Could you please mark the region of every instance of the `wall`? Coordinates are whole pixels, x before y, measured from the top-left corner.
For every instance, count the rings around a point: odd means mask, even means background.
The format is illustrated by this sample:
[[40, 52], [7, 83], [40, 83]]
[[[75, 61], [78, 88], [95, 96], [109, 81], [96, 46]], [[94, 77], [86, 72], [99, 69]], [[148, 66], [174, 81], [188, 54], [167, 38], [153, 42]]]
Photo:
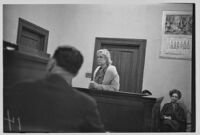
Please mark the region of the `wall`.
[[[3, 40], [8, 41], [12, 43], [16, 43], [17, 37], [18, 21], [19, 17], [29, 21], [39, 26], [48, 30], [49, 30], [49, 35], [48, 46], [55, 46], [58, 44], [60, 35], [60, 27], [63, 26], [63, 17], [60, 17], [61, 8], [59, 6], [53, 5], [7, 5], [3, 5]], [[54, 51], [50, 49], [52, 48], [48, 48], [48, 53], [52, 53]]]
[[73, 86], [87, 88], [90, 80], [85, 77], [85, 73], [92, 71], [93, 56], [94, 52], [95, 37], [103, 37], [126, 38], [146, 39], [147, 41], [145, 62], [143, 80], [143, 89], [150, 89], [154, 96], [158, 97], [162, 96], [166, 97], [163, 103], [169, 101], [168, 91], [174, 88], [180, 89], [183, 95], [183, 102], [187, 105], [187, 109], [191, 110], [191, 61], [186, 60], [164, 59], [159, 58], [159, 56], [161, 45], [161, 29], [162, 11], [169, 10], [181, 10], [192, 11], [192, 4], [163, 4], [121, 5], [100, 5], [67, 5], [35, 6], [21, 6], [23, 5], [13, 6], [10, 5], [4, 8], [3, 20], [4, 26], [3, 39], [10, 42], [16, 42], [17, 27], [18, 17], [21, 17], [49, 30], [50, 31], [48, 48], [48, 52], [51, 54], [58, 44], [70, 44], [80, 49], [84, 56], [84, 63], [77, 77], [73, 81]]

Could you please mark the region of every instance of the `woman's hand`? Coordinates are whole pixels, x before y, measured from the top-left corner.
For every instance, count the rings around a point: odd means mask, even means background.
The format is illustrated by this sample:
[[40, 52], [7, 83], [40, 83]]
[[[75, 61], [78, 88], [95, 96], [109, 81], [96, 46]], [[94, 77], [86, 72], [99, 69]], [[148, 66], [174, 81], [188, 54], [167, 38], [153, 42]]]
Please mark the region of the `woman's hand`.
[[97, 89], [98, 88], [98, 84], [96, 83], [97, 82], [91, 81], [89, 85], [89, 88], [93, 89]]
[[171, 120], [172, 119], [171, 116], [164, 116], [164, 119], [168, 119]]
[[93, 81], [91, 81], [89, 85], [89, 89], [93, 89], [100, 90], [102, 89], [100, 84], [97, 83]]
[[95, 88], [95, 82], [93, 81], [92, 80], [89, 84], [89, 88], [91, 89]]

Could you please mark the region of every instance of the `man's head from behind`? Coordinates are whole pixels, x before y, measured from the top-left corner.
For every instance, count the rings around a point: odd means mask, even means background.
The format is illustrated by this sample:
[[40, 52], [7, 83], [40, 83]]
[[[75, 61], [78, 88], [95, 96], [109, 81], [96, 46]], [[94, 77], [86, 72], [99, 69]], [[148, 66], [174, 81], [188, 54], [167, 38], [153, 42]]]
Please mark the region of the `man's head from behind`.
[[72, 74], [75, 75], [77, 74], [83, 62], [83, 57], [79, 50], [76, 49], [76, 48], [69, 46], [65, 45], [67, 46], [59, 46], [55, 51], [53, 57], [52, 57], [54, 61], [53, 62], [49, 62], [52, 64], [48, 65], [48, 70], [51, 71], [52, 71], [53, 67], [55, 67], [55, 65]]

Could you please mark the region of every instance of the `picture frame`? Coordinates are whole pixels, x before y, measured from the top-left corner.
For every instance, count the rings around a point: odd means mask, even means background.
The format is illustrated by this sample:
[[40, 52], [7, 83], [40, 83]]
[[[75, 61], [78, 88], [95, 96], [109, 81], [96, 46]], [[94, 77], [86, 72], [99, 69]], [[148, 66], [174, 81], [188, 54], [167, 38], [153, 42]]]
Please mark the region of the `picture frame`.
[[193, 23], [192, 12], [186, 11], [163, 11], [162, 22], [162, 39], [160, 55], [161, 58], [167, 58], [178, 59], [191, 60], [192, 46], [192, 39]]

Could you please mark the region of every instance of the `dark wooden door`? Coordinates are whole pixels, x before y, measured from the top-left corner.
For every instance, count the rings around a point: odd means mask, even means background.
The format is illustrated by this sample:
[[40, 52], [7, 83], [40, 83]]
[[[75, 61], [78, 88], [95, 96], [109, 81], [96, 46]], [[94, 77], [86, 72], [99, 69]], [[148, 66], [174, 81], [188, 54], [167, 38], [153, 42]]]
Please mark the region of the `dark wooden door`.
[[47, 48], [48, 39], [49, 31], [43, 28], [25, 20], [21, 18], [19, 18], [18, 30], [17, 39], [17, 43], [19, 47], [19, 51], [28, 52], [26, 53], [40, 55], [46, 54]]
[[[111, 54], [111, 56], [113, 63], [116, 67], [120, 77], [120, 91], [128, 92], [139, 93], [141, 92], [143, 75], [144, 60], [146, 40], [128, 39], [121, 39], [97, 38], [96, 41], [95, 51], [101, 48], [105, 48], [109, 50]], [[93, 68], [95, 67], [96, 69], [96, 65], [94, 61]]]
[[27, 29], [24, 29], [23, 28], [22, 33], [20, 41], [21, 45], [27, 46], [27, 45], [31, 48], [38, 49], [36, 50], [41, 50], [42, 52], [43, 48], [44, 40], [42, 35], [35, 33]]
[[132, 91], [136, 89], [136, 77], [137, 61], [138, 49], [133, 47], [125, 46], [106, 45], [105, 44], [105, 47], [103, 44], [102, 48], [105, 48], [109, 50], [111, 54], [111, 57], [113, 61], [113, 65], [115, 65], [119, 74], [120, 78], [120, 90], [122, 90], [128, 92]]

